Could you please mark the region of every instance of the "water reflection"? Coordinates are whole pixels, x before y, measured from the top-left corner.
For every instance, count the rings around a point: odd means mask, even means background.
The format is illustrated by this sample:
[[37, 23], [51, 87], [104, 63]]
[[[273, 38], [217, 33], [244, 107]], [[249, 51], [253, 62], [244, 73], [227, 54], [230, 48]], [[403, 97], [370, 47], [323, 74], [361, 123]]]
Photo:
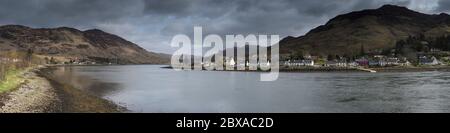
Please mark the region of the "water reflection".
[[[102, 81], [96, 78], [78, 73], [77, 69], [73, 67], [68, 66], [66, 67], [55, 67], [55, 71], [51, 71], [53, 76], [56, 77], [53, 79], [55, 79], [62, 83], [71, 85], [78, 89], [81, 89], [89, 92], [92, 94], [103, 97], [106, 96], [114, 94], [116, 92], [121, 89], [121, 85], [120, 83], [108, 82]], [[113, 71], [107, 71], [110, 72], [115, 72]], [[101, 74], [100, 77], [98, 78], [101, 78]], [[88, 72], [90, 71], [85, 71]]]
[[281, 73], [279, 79], [274, 82], [259, 82], [259, 73], [251, 72], [219, 72], [197, 71], [175, 71], [168, 69], [162, 69], [158, 66], [79, 66], [75, 67], [64, 67], [57, 71], [57, 75], [63, 75], [63, 79], [79, 85], [95, 93], [119, 103], [125, 103], [130, 110], [137, 112], [257, 112], [450, 112], [450, 85], [448, 80], [450, 76], [450, 72], [423, 72], [389, 73]]

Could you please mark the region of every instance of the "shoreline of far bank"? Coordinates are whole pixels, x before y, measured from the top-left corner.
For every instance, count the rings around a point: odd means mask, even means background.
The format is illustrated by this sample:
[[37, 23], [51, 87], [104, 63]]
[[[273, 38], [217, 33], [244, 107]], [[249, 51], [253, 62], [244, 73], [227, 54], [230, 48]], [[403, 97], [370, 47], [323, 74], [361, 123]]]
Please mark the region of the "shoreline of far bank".
[[110, 101], [97, 96], [93, 95], [88, 92], [78, 89], [69, 84], [63, 83], [57, 79], [52, 75], [53, 67], [45, 66], [40, 66], [25, 72], [21, 77], [23, 78], [24, 82], [20, 84], [18, 88], [1, 94], [0, 99], [0, 112], [7, 113], [114, 113], [127, 112], [126, 108], [118, 105]]
[[[365, 71], [355, 68], [335, 67], [314, 67], [294, 68], [284, 68], [280, 67], [279, 72], [292, 73], [321, 73], [336, 72], [340, 72], [344, 73], [348, 72], [355, 73], [367, 73], [369, 72]], [[369, 68], [367, 69], [373, 70], [380, 73], [393, 72], [417, 72], [438, 71], [450, 71], [450, 66], [423, 66], [421, 67], [383, 67]], [[211, 70], [213, 71], [234, 72], [269, 72], [271, 71], [251, 70]], [[160, 68], [167, 69], [173, 69], [173, 67], [169, 66], [164, 66]], [[207, 71], [209, 70], [205, 70], [203, 71]]]

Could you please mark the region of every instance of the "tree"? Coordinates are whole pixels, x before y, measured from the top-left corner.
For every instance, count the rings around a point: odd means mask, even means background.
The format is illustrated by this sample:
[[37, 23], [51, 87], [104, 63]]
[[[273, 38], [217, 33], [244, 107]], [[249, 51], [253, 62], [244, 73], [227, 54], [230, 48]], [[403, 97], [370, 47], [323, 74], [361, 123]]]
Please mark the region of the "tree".
[[391, 54], [391, 49], [389, 49], [385, 48], [387, 49], [382, 49], [382, 53], [380, 54], [388, 56]]
[[56, 64], [56, 59], [55, 61], [54, 57], [51, 57], [50, 60], [50, 64]]
[[48, 57], [44, 57], [45, 62], [46, 64], [50, 64], [49, 59]]
[[339, 55], [335, 55], [335, 59], [336, 59], [340, 60], [341, 58], [341, 56]]
[[26, 60], [28, 63], [28, 65], [31, 65], [32, 58], [33, 54], [34, 53], [32, 49], [28, 49], [26, 55]]
[[365, 56], [366, 54], [365, 50], [364, 45], [361, 44], [360, 55], [361, 56]]
[[344, 54], [343, 58], [347, 60], [352, 61], [355, 59], [353, 58], [351, 58], [353, 57], [346, 54]]
[[328, 54], [327, 60], [329, 61], [334, 60], [334, 56], [330, 54], [329, 56]]
[[403, 40], [399, 40], [401, 41], [397, 41], [396, 45], [395, 54], [397, 56], [401, 54], [403, 50], [405, 45], [406, 45], [406, 42]]
[[298, 51], [296, 54], [298, 60], [303, 60], [304, 59], [304, 55], [303, 51]]

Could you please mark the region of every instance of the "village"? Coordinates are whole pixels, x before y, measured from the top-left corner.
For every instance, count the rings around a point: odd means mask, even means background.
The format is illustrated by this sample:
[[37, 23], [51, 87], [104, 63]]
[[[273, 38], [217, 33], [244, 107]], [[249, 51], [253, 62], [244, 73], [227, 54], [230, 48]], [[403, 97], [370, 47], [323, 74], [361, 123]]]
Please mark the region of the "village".
[[114, 59], [107, 58], [93, 57], [84, 57], [86, 58], [80, 57], [66, 57], [50, 56], [41, 57], [44, 59], [45, 63], [45, 64], [62, 65], [116, 65], [120, 63], [118, 59], [114, 58]]
[[[391, 50], [388, 54], [382, 54], [381, 50], [369, 51], [362, 56], [354, 56], [352, 57], [336, 55], [328, 55], [327, 57], [321, 56], [316, 56], [308, 54], [304, 54], [298, 55], [299, 54], [283, 55], [281, 56], [279, 64], [281, 69], [302, 69], [309, 68], [322, 69], [320, 68], [327, 69], [336, 68], [341, 69], [350, 68], [348, 69], [359, 68], [409, 68], [413, 67], [415, 68], [438, 67], [448, 66], [450, 59], [450, 53], [447, 51], [442, 51], [438, 49], [432, 49], [428, 52], [416, 52], [414, 57], [409, 57], [399, 56], [394, 53], [395, 50]], [[255, 55], [253, 55], [247, 58], [239, 57], [241, 58], [236, 58], [224, 57], [223, 63], [225, 67], [247, 68], [249, 70], [254, 70], [249, 68], [261, 67], [266, 66], [270, 66], [271, 61], [262, 62], [254, 60], [249, 62], [249, 59], [255, 59], [259, 58]], [[210, 61], [206, 61], [200, 63], [204, 67], [216, 66], [214, 65], [218, 64]], [[267, 57], [263, 57], [263, 59], [267, 59]]]
[[[437, 56], [434, 55], [442, 55], [442, 51], [435, 50], [435, 53], [417, 53], [416, 59], [409, 58], [396, 56], [392, 54], [388, 55], [376, 54], [368, 54], [364, 56], [356, 57], [351, 57], [351, 58], [343, 56], [335, 55], [334, 56], [330, 55], [327, 57], [309, 55], [307, 54], [299, 57], [299, 56], [294, 57], [290, 56], [283, 56], [286, 58], [281, 58], [279, 62], [280, 68], [285, 70], [308, 69], [314, 69], [316, 70], [325, 69], [329, 70], [334, 69], [362, 69], [370, 71], [370, 69], [375, 68], [381, 69], [384, 68], [421, 68], [444, 67], [449, 66], [450, 56], [447, 57]], [[239, 57], [224, 57], [221, 62], [209, 61], [205, 61], [198, 63], [194, 63], [180, 64], [186, 67], [191, 66], [195, 67], [202, 66], [203, 69], [212, 68], [217, 68], [217, 64], [223, 64], [225, 70], [261, 70], [257, 68], [266, 67], [270, 67], [272, 61], [266, 57], [261, 58], [264, 59], [268, 59], [268, 61], [259, 61], [256, 55], [253, 55], [247, 58]], [[251, 61], [250, 59], [256, 59]]]
[[303, 68], [307, 67], [326, 68], [355, 68], [359, 67], [364, 68], [374, 68], [397, 67], [401, 67], [405, 68], [410, 67], [422, 67], [441, 66], [445, 66], [449, 65], [446, 63], [450, 57], [441, 57], [440, 61], [435, 55], [419, 53], [417, 55], [417, 59], [410, 59], [406, 57], [400, 57], [384, 55], [369, 55], [363, 56], [356, 58], [350, 58], [336, 55], [335, 57], [331, 57], [325, 58], [317, 56], [305, 55], [299, 59], [285, 59], [281, 61], [280, 65], [285, 68]]

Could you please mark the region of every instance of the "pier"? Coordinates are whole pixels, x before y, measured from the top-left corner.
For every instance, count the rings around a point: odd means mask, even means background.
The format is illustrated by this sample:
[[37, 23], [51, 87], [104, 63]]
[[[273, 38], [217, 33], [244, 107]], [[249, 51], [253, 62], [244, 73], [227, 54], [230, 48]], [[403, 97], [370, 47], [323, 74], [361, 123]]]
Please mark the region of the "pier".
[[376, 73], [377, 71], [371, 69], [363, 68], [355, 68], [362, 71], [366, 71], [372, 73]]

